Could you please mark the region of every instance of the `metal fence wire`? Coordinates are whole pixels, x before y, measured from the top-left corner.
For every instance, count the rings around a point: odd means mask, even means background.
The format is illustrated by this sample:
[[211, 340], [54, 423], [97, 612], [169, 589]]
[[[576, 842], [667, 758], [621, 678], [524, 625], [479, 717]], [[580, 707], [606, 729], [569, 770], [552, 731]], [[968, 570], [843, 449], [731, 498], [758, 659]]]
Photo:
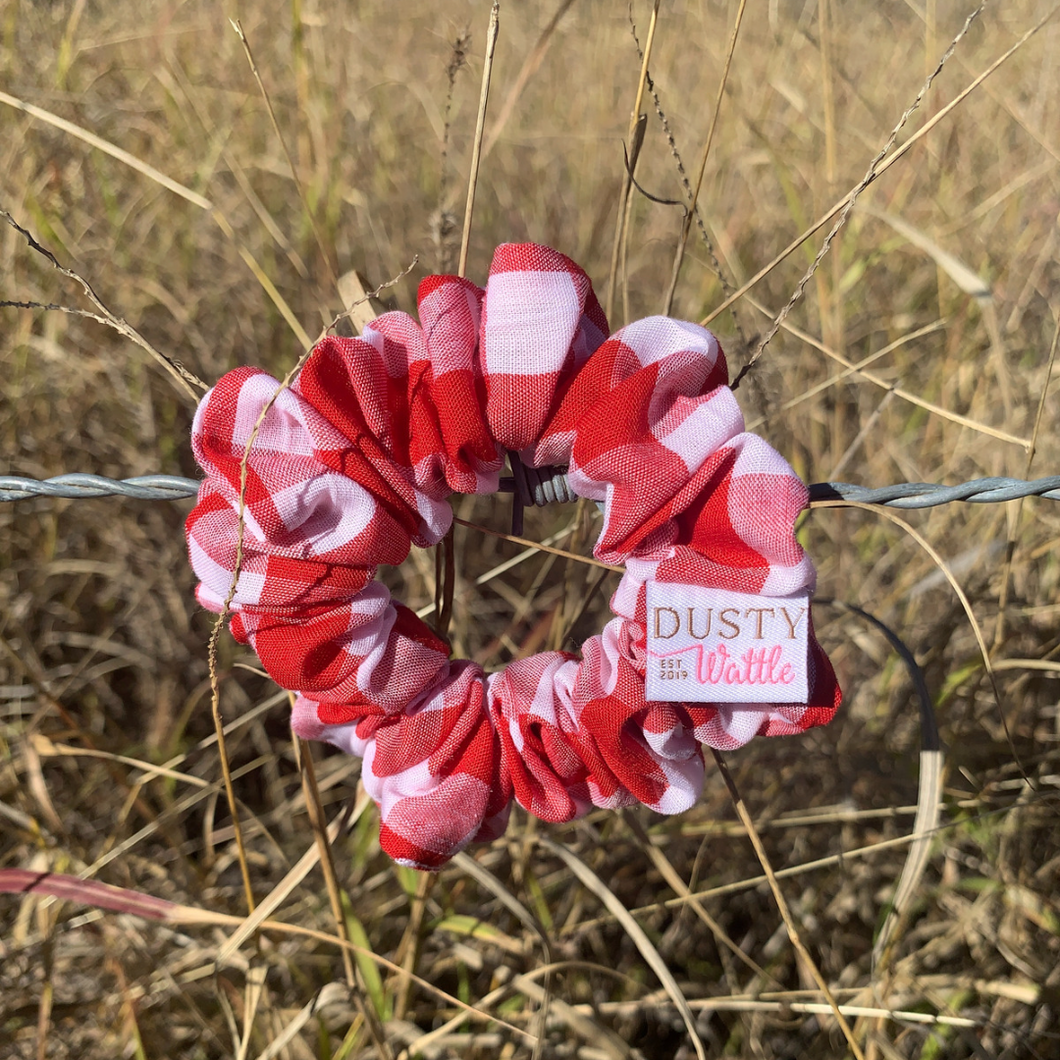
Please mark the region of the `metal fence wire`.
[[[813, 483], [809, 487], [811, 501], [845, 501], [903, 509], [921, 509], [958, 501], [973, 503], [995, 503], [1036, 496], [1060, 501], [1060, 474], [1029, 481], [1006, 477], [986, 477], [950, 486], [928, 483], [901, 483], [878, 488], [839, 482]], [[42, 480], [19, 476], [0, 476], [0, 502], [42, 497], [74, 499], [119, 496], [143, 500], [178, 500], [195, 497], [200, 484], [196, 479], [158, 474], [118, 480], [93, 474], [73, 473]], [[501, 480], [500, 492], [519, 494], [524, 504], [541, 505], [574, 497], [566, 486], [565, 469], [528, 469], [521, 469], [520, 480], [505, 478]]]

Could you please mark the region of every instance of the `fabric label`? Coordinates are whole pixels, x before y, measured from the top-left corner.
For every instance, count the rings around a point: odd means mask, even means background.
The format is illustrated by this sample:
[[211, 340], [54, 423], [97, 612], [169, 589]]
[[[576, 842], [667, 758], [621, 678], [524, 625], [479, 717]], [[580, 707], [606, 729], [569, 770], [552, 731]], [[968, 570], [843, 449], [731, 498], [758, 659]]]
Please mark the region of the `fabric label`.
[[647, 582], [647, 634], [646, 699], [651, 701], [735, 703], [806, 703], [808, 699], [808, 660], [809, 594], [786, 597], [767, 597], [689, 585]]

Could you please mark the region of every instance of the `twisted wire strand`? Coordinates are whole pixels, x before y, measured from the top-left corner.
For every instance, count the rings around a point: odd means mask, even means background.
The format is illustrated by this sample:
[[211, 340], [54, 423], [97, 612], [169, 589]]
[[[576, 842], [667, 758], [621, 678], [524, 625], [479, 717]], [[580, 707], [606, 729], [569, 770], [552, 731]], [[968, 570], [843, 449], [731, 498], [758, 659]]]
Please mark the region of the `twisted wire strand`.
[[845, 483], [817, 483], [809, 485], [810, 501], [841, 500], [906, 509], [921, 509], [958, 501], [973, 503], [989, 503], [1009, 501], [1031, 496], [1060, 500], [1060, 474], [1029, 481], [1006, 477], [990, 477], [973, 480], [953, 486], [946, 486], [929, 483], [903, 483], [877, 488], [871, 488]]
[[[815, 483], [809, 486], [811, 502], [846, 501], [904, 509], [921, 509], [958, 501], [973, 503], [994, 503], [1034, 496], [1060, 501], [1060, 474], [1029, 481], [1005, 477], [982, 478], [951, 486], [928, 483], [903, 483], [877, 488], [839, 482]], [[179, 500], [196, 496], [200, 483], [195, 479], [159, 474], [118, 480], [92, 474], [74, 473], [41, 480], [20, 476], [0, 476], [0, 502], [45, 496], [72, 499], [108, 496], [122, 496], [145, 500]], [[500, 492], [516, 494], [525, 504], [540, 506], [577, 499], [569, 487], [565, 468], [524, 468], [521, 482], [511, 476], [500, 479]]]
[[115, 495], [147, 500], [177, 500], [196, 496], [200, 482], [189, 478], [159, 474], [117, 480], [93, 474], [71, 473], [44, 480], [40, 480], [19, 476], [0, 476], [0, 501], [11, 501], [42, 496], [74, 499]]

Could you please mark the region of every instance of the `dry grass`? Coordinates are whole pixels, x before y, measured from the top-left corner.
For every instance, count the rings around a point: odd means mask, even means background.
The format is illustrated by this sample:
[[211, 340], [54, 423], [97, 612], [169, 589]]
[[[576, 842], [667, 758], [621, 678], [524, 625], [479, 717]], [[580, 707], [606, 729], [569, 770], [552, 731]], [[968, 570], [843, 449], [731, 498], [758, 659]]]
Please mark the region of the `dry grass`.
[[[677, 819], [599, 813], [568, 827], [546, 827], [517, 812], [505, 840], [461, 857], [429, 886], [380, 855], [371, 808], [348, 819], [359, 764], [315, 746], [316, 781], [339, 886], [327, 887], [283, 697], [227, 635], [220, 642], [221, 706], [258, 917], [240, 929], [246, 906], [210, 715], [206, 647], [211, 618], [195, 608], [181, 530], [186, 504], [32, 500], [1, 507], [0, 866], [93, 877], [203, 911], [159, 921], [31, 895], [0, 898], [0, 1054], [2, 1058], [496, 1056], [670, 1057], [694, 1055], [690, 1019], [708, 1055], [771, 1058], [849, 1055], [827, 1000], [790, 941], [721, 775], [712, 769], [701, 805]], [[0, 91], [67, 122], [63, 127], [0, 101], [0, 202], [152, 345], [209, 382], [236, 364], [257, 363], [281, 375], [341, 305], [335, 278], [357, 268], [375, 285], [419, 259], [417, 273], [383, 296], [412, 309], [417, 276], [455, 261], [488, 12], [483, 4], [296, 1], [289, 5], [27, 3], [0, 2]], [[866, 509], [815, 510], [801, 532], [820, 568], [819, 596], [863, 607], [899, 636], [922, 666], [943, 749], [938, 787], [917, 780], [932, 761], [908, 671], [878, 628], [851, 611], [821, 604], [816, 620], [848, 694], [836, 722], [801, 739], [757, 742], [727, 760], [804, 944], [867, 1057], [1054, 1057], [1060, 1049], [1058, 594], [1060, 512], [1050, 500], [1022, 506], [950, 506], [904, 517], [947, 563], [991, 649], [997, 699], [962, 602], [929, 554], [898, 525]], [[1028, 472], [1027, 443], [1037, 429], [1032, 476], [1059, 472], [1060, 415], [1048, 389], [1048, 355], [1060, 314], [1060, 18], [1053, 19], [869, 187], [740, 395], [748, 416], [807, 480], [943, 481]], [[672, 312], [701, 320], [854, 187], [970, 11], [951, 4], [748, 5], [698, 201], [712, 250], [693, 228]], [[605, 291], [624, 174], [622, 150], [641, 65], [621, 2], [503, 5], [467, 273], [481, 280], [496, 242], [534, 238], [570, 253]], [[186, 441], [192, 405], [143, 349], [84, 316], [0, 308], [4, 470], [21, 474], [195, 472]], [[490, 666], [597, 630], [617, 575], [541, 553], [485, 579], [520, 547], [460, 526], [452, 632], [456, 650]], [[649, 69], [673, 138], [690, 173], [702, 153], [738, 4], [662, 4]], [[684, 216], [634, 192], [615, 306], [635, 317], [662, 308]], [[901, 145], [1049, 11], [1020, 0], [985, 9], [898, 140]], [[820, 247], [821, 233], [807, 241], [713, 322], [735, 367], [744, 363]], [[0, 298], [87, 307], [75, 286], [0, 225]], [[656, 196], [681, 199], [679, 173], [650, 95], [636, 182]], [[527, 512], [526, 537], [585, 554], [595, 529], [571, 510]], [[387, 578], [399, 597], [422, 609], [434, 601], [434, 557], [419, 553]], [[872, 955], [912, 843], [933, 808], [939, 823], [918, 838], [908, 902]], [[466, 498], [454, 505], [461, 519], [502, 529], [506, 503]], [[240, 18], [296, 172], [289, 164], [229, 16]], [[455, 69], [451, 44], [471, 25], [468, 69]], [[637, 0], [638, 35], [644, 41], [651, 4]], [[863, 374], [846, 369], [889, 347]]]

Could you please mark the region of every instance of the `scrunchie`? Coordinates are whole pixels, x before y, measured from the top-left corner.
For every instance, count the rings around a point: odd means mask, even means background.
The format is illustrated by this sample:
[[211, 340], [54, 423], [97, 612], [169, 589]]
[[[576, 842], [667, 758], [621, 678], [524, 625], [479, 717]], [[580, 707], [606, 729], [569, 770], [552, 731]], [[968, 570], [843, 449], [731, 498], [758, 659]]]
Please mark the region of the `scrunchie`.
[[[808, 703], [784, 704], [654, 702], [645, 700], [646, 583], [666, 582], [782, 597], [813, 589], [815, 570], [794, 536], [794, 520], [808, 503], [807, 489], [784, 460], [760, 438], [745, 432], [719, 344], [710, 331], [661, 316], [637, 321], [612, 335], [587, 275], [550, 247], [508, 243], [495, 252], [485, 291], [462, 277], [430, 276], [418, 287], [419, 322], [403, 312], [385, 313], [356, 338], [325, 337], [288, 390], [260, 369], [230, 371], [203, 399], [193, 422], [192, 448], [206, 475], [186, 529], [201, 604], [219, 613], [231, 590], [237, 551], [241, 464], [254, 425], [275, 395], [248, 456], [242, 558], [230, 605], [232, 635], [253, 646], [272, 679], [296, 694], [292, 727], [303, 737], [323, 740], [363, 758], [362, 781], [379, 808], [381, 847], [401, 864], [434, 870], [469, 843], [503, 834], [512, 799], [544, 821], [566, 822], [593, 807], [616, 808], [640, 802], [663, 814], [679, 813], [696, 803], [704, 783], [701, 743], [730, 750], [758, 735], [793, 734], [830, 721], [841, 699], [832, 667], [809, 628]], [[603, 506], [603, 526], [593, 554], [626, 570], [610, 603], [614, 617], [580, 654], [547, 651], [488, 674], [469, 660], [450, 660], [447, 645], [374, 579], [378, 564], [401, 564], [411, 545], [434, 546], [451, 526], [450, 494], [496, 492], [507, 449], [529, 466], [568, 465], [571, 489]]]

